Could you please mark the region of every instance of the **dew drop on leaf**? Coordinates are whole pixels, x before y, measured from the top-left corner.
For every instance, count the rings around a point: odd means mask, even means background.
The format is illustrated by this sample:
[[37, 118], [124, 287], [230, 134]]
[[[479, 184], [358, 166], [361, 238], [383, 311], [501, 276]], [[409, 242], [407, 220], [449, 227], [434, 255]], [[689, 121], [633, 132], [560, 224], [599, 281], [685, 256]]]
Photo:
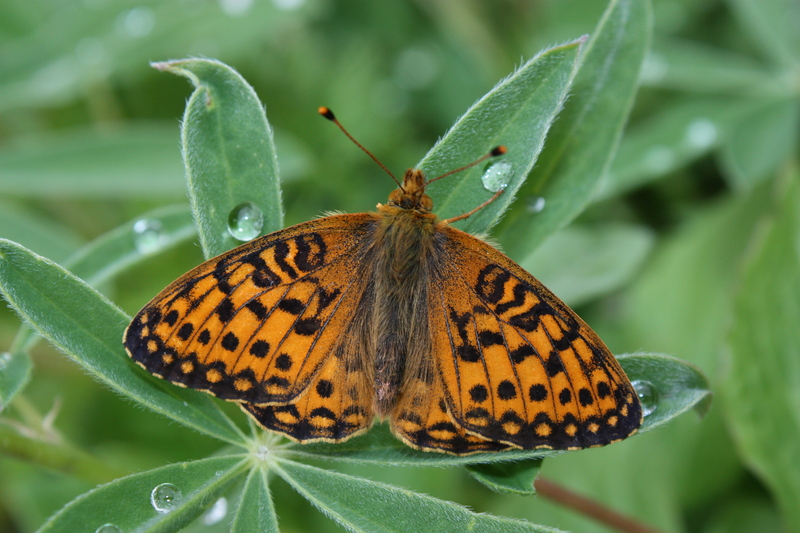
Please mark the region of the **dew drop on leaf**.
[[138, 251], [143, 254], [148, 254], [157, 251], [164, 243], [163, 227], [160, 221], [155, 219], [140, 219], [133, 224], [133, 233], [134, 243]]
[[96, 529], [95, 533], [122, 533], [121, 529], [115, 525], [110, 523], [107, 523], [102, 525]]
[[507, 187], [512, 171], [512, 164], [507, 161], [500, 161], [493, 164], [484, 172], [481, 179], [484, 187], [491, 192], [497, 192]]
[[711, 120], [704, 118], [699, 118], [692, 121], [688, 126], [686, 132], [686, 141], [689, 146], [698, 150], [709, 148], [717, 141], [717, 128]]
[[527, 199], [526, 204], [526, 208], [527, 212], [532, 213], [540, 213], [545, 207], [546, 201], [544, 197], [538, 196], [532, 196]]
[[228, 230], [231, 236], [240, 241], [248, 241], [258, 236], [262, 230], [263, 222], [263, 216], [262, 212], [256, 205], [251, 202], [243, 202], [234, 208], [231, 212], [228, 219]]
[[213, 525], [218, 523], [225, 518], [228, 510], [228, 503], [226, 497], [221, 497], [204, 513], [201, 519], [202, 523], [206, 525]]
[[647, 416], [653, 413], [656, 409], [660, 400], [659, 394], [657, 389], [651, 382], [644, 380], [634, 380], [632, 384], [639, 398], [642, 407], [643, 415]]
[[182, 494], [180, 490], [174, 485], [169, 483], [164, 483], [155, 487], [151, 493], [151, 503], [155, 510], [161, 513], [167, 513], [173, 510], [179, 506], [181, 502]]

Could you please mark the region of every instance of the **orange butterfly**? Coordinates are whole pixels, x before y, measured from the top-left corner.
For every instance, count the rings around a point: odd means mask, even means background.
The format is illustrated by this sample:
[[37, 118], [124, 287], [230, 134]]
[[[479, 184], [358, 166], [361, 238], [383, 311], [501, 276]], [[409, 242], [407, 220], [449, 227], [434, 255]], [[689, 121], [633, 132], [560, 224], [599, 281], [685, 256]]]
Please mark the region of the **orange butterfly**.
[[[254, 240], [206, 262], [172, 283], [138, 313], [125, 332], [124, 342], [129, 355], [149, 372], [175, 383], [237, 402], [262, 426], [301, 442], [340, 442], [369, 430], [376, 416], [388, 420], [394, 434], [411, 447], [460, 455], [513, 448], [576, 449], [604, 445], [630, 436], [641, 425], [642, 413], [636, 392], [608, 348], [578, 316], [530, 274], [486, 242], [450, 226], [452, 222], [466, 218], [496, 198], [459, 217], [440, 221], [431, 211], [434, 203], [424, 192], [429, 182], [420, 170], [410, 168], [387, 202], [372, 213], [334, 215], [303, 223]], [[502, 146], [480, 160], [436, 180], [505, 152]], [[319, 111], [342, 128], [327, 107]]]

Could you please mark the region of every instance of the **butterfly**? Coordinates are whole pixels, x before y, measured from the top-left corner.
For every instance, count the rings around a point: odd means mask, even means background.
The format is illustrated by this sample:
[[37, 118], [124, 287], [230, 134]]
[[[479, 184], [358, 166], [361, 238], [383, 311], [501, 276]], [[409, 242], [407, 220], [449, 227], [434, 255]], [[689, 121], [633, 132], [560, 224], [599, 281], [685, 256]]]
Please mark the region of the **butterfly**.
[[[636, 433], [643, 416], [636, 392], [611, 352], [586, 323], [530, 274], [487, 242], [452, 227], [499, 196], [460, 216], [441, 221], [432, 211], [433, 201], [424, 191], [429, 183], [506, 152], [501, 146], [480, 160], [430, 181], [419, 169], [409, 169], [384, 205], [378, 204], [376, 212], [326, 216], [260, 237], [203, 263], [165, 288], [135, 316], [124, 334], [124, 345], [134, 361], [156, 376], [236, 402], [263, 427], [300, 442], [340, 442], [368, 431], [376, 418], [387, 420], [395, 436], [414, 448], [460, 455], [514, 449], [577, 449], [605, 445]], [[341, 125], [326, 107], [319, 110], [373, 158]]]

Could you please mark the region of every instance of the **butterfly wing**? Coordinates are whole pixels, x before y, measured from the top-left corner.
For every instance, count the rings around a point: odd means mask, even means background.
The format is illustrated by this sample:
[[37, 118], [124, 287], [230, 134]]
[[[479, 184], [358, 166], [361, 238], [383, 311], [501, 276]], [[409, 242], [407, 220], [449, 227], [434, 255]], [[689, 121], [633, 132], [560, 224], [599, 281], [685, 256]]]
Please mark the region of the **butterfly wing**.
[[432, 284], [429, 310], [430, 330], [434, 337], [433, 357], [443, 386], [444, 402], [454, 425], [479, 438], [520, 448], [576, 449], [604, 445], [624, 438], [636, 431], [642, 420], [641, 408], [635, 391], [614, 357], [593, 331], [570, 309], [532, 276], [496, 249], [472, 236], [449, 227], [443, 227], [437, 264], [439, 281]]
[[475, 453], [500, 451], [512, 447], [504, 443], [487, 439], [466, 430], [464, 426], [455, 420], [449, 408], [443, 384], [437, 372], [432, 372], [433, 381], [407, 383], [392, 414], [390, 422], [393, 433], [408, 445], [419, 449], [449, 453], [457, 455], [466, 455]]
[[[221, 398], [262, 406], [295, 404], [294, 411], [267, 417], [267, 425], [300, 440], [315, 438], [339, 439], [372, 423], [370, 381], [362, 371], [368, 367], [361, 352], [336, 350], [363, 292], [357, 259], [369, 233], [370, 214], [333, 216], [311, 221], [256, 239], [200, 265], [170, 285], [140, 311], [125, 332], [124, 342], [129, 355], [149, 372], [180, 385], [209, 392]], [[350, 392], [327, 390], [333, 383], [347, 383]], [[339, 401], [326, 405], [329, 412], [320, 411], [326, 393]], [[311, 434], [310, 426], [329, 427], [323, 434]], [[329, 420], [346, 420], [334, 429]], [[262, 408], [247, 407], [257, 415]], [[349, 371], [346, 381], [339, 377]]]

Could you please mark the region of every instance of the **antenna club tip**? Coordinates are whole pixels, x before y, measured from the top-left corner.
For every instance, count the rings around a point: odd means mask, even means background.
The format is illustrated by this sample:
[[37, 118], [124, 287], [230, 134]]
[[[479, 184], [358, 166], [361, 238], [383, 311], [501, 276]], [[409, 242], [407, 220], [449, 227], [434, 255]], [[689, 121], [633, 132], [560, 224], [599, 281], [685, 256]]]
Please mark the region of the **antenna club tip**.
[[322, 106], [318, 108], [318, 110], [319, 114], [331, 121], [336, 121], [335, 116], [331, 110], [328, 107]]
[[495, 157], [506, 154], [508, 150], [505, 146], [501, 145], [496, 147], [491, 150], [490, 155], [493, 157]]

